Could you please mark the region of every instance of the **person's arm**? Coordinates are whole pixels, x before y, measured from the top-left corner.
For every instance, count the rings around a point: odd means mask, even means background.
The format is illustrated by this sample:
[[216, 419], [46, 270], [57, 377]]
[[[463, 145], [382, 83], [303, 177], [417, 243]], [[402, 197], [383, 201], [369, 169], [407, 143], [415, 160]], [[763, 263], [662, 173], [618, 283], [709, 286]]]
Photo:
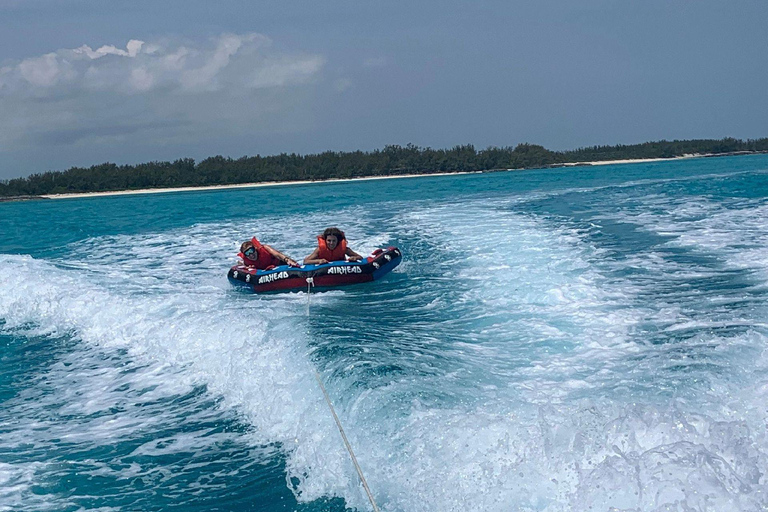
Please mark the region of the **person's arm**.
[[308, 256], [304, 258], [304, 264], [324, 264], [329, 262], [326, 259], [318, 258], [319, 252], [319, 248], [315, 248], [315, 250]]
[[296, 261], [289, 257], [276, 250], [270, 246], [265, 244], [262, 244], [267, 250], [273, 256], [282, 262], [286, 264], [292, 266], [297, 267], [300, 265]]
[[364, 258], [362, 256], [351, 249], [351, 248], [347, 247], [346, 251], [346, 255], [349, 257], [349, 261], [360, 261]]

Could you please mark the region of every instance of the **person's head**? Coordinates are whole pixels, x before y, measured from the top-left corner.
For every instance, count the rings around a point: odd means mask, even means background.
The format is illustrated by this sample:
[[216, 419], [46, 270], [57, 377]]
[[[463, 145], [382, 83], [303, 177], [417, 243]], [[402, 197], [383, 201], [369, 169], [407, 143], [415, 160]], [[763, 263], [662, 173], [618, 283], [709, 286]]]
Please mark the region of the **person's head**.
[[325, 241], [327, 247], [331, 250], [335, 249], [339, 242], [345, 238], [344, 232], [336, 227], [329, 227], [323, 231], [321, 236]]
[[242, 243], [240, 247], [240, 251], [245, 257], [251, 258], [254, 256], [256, 249], [252, 241], [247, 241]]

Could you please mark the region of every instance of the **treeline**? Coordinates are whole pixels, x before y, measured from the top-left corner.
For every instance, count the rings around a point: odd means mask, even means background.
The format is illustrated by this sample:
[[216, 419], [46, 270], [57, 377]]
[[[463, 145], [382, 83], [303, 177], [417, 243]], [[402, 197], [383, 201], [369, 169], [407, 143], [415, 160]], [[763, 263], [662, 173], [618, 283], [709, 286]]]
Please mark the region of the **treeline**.
[[393, 145], [370, 152], [327, 152], [309, 155], [290, 154], [244, 157], [237, 159], [215, 156], [197, 163], [189, 158], [168, 162], [152, 162], [135, 165], [119, 165], [106, 163], [86, 168], [74, 167], [67, 170], [33, 174], [28, 177], [0, 181], [0, 197], [157, 188], [221, 185], [257, 182], [271, 182], [431, 173], [533, 168], [561, 165], [567, 163], [605, 160], [674, 157], [689, 154], [721, 154], [768, 151], [768, 138], [744, 141], [730, 138], [719, 140], [660, 141], [634, 145], [596, 146], [569, 151], [551, 151], [539, 145], [520, 144], [515, 147], [491, 147], [477, 151], [473, 145], [462, 145], [447, 149], [422, 148], [410, 144], [404, 147]]
[[733, 138], [718, 139], [711, 139], [662, 141], [650, 142], [634, 145], [596, 146], [583, 148], [563, 153], [570, 162], [653, 158], [670, 158], [693, 154], [708, 154], [719, 155], [743, 152], [761, 152], [768, 151], [768, 138], [744, 141]]

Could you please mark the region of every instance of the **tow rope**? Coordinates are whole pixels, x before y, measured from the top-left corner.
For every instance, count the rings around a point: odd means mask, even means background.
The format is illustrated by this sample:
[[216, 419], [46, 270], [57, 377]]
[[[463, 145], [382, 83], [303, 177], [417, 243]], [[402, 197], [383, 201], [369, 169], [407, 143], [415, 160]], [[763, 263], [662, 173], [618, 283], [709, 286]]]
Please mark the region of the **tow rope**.
[[[374, 512], [379, 512], [379, 510], [365, 478], [356, 458], [336, 412], [333, 406], [329, 396], [323, 384], [319, 373], [315, 370], [315, 377], [322, 392], [338, 429], [355, 468], [369, 500], [372, 506]], [[312, 277], [306, 278], [307, 286], [307, 316], [310, 316], [310, 305], [311, 289], [314, 285], [314, 281]]]
[[310, 314], [310, 303], [311, 291], [311, 287], [314, 286], [314, 282], [313, 277], [308, 277], [307, 279], [306, 277], [307, 287], [307, 316], [311, 315]]
[[374, 512], [380, 512], [375, 502], [372, 494], [364, 476], [361, 468], [358, 463], [351, 446], [349, 442], [327, 392], [323, 384], [318, 372], [315, 372], [315, 376], [319, 386], [321, 389], [341, 435], [347, 450], [353, 463], [370, 502], [373, 508]]

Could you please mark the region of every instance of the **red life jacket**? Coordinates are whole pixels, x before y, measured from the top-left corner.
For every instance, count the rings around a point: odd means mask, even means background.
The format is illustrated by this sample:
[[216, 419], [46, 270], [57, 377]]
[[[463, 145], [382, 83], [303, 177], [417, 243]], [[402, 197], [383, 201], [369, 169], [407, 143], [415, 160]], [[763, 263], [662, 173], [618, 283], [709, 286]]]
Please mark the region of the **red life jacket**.
[[337, 245], [332, 251], [327, 247], [325, 239], [322, 236], [318, 236], [318, 245], [319, 249], [318, 254], [318, 259], [324, 259], [328, 261], [346, 261], [347, 242], [345, 238], [342, 238]]
[[254, 237], [251, 240], [256, 250], [255, 255], [256, 259], [251, 259], [247, 257], [241, 252], [237, 254], [243, 261], [245, 266], [254, 267], [257, 269], [267, 269], [271, 267], [279, 265], [281, 262], [276, 258]]

